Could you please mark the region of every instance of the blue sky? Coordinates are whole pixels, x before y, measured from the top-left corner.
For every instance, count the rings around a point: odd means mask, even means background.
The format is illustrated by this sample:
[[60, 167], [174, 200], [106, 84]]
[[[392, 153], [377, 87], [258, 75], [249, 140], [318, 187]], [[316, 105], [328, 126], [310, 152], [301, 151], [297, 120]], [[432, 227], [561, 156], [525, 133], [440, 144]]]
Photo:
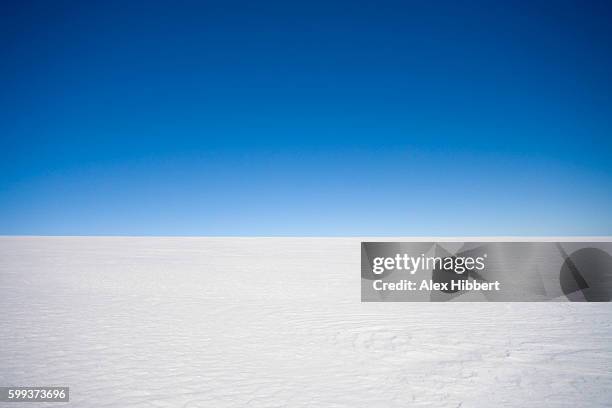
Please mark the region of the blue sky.
[[230, 2], [25, 2], [5, 6], [0, 16], [0, 155], [0, 234], [101, 235], [612, 235], [612, 81], [612, 7], [603, 2]]

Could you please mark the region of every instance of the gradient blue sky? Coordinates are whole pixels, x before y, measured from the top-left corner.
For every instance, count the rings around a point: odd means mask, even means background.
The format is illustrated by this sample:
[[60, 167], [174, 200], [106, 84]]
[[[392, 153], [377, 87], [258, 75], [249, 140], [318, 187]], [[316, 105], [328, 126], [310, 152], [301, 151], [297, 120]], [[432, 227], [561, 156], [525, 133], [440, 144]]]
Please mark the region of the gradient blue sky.
[[452, 2], [329, 2], [101, 2], [26, 1], [3, 5], [0, 20], [0, 154], [0, 234], [96, 235], [612, 235], [612, 7], [609, 2]]

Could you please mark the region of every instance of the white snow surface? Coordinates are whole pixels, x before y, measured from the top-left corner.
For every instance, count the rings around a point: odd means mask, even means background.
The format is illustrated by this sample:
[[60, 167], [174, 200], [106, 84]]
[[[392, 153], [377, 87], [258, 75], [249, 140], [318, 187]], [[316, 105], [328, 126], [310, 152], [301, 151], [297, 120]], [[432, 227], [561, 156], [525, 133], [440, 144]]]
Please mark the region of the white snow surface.
[[91, 237], [1, 237], [0, 246], [0, 386], [53, 385], [70, 387], [70, 403], [7, 403], [9, 407], [234, 407], [593, 407], [612, 406], [612, 306], [608, 303], [360, 303], [360, 238], [183, 238]]

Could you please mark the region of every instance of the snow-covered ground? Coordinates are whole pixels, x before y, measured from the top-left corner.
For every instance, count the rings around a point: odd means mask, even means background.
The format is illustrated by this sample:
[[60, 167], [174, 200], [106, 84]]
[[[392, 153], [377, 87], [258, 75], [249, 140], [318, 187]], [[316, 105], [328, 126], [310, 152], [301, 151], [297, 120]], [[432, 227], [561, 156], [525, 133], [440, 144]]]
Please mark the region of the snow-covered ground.
[[[70, 385], [71, 407], [406, 407], [421, 406], [444, 407], [583, 407], [612, 406], [612, 306], [608, 303], [360, 303], [360, 239], [252, 238], [26, 238], [0, 237], [0, 385]], [[11, 403], [9, 407], [61, 406], [65, 404]]]

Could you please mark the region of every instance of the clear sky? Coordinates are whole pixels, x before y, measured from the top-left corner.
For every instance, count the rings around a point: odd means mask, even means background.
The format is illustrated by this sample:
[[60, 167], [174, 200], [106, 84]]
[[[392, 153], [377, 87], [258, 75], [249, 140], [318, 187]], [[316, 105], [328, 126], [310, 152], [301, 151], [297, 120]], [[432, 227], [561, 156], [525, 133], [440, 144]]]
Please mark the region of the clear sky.
[[0, 234], [101, 235], [612, 235], [612, 7], [609, 2], [490, 1], [408, 2], [404, 1], [160, 2], [21, 1], [3, 4], [0, 19]]

